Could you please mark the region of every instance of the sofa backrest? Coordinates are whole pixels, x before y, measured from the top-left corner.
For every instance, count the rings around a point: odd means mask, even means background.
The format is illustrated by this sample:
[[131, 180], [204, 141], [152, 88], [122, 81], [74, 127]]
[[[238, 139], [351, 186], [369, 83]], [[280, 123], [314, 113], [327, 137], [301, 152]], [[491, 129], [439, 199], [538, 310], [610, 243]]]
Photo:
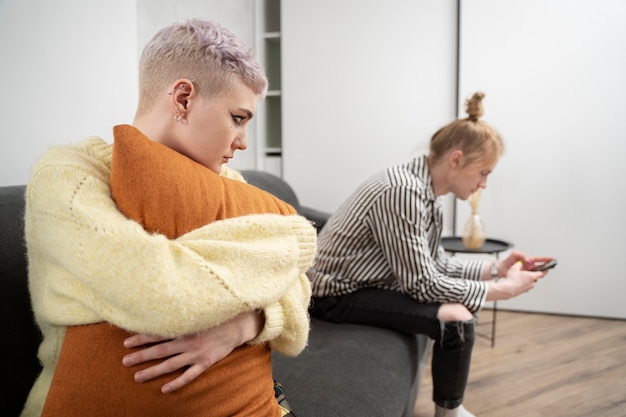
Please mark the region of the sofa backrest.
[[41, 368], [36, 355], [41, 339], [41, 335], [34, 321], [28, 289], [26, 250], [24, 239], [24, 198], [25, 186], [0, 187], [0, 321], [3, 337], [0, 347], [0, 374], [5, 380], [5, 388], [1, 391], [0, 400], [3, 416], [18, 416], [33, 383]]
[[241, 173], [247, 182], [260, 188], [270, 193], [293, 206], [299, 214], [310, 220], [319, 232], [324, 226], [330, 215], [330, 213], [300, 204], [299, 200], [295, 192], [289, 184], [281, 178], [273, 174], [267, 172], [254, 170], [242, 170]]
[[253, 170], [242, 170], [241, 173], [247, 182], [270, 193], [294, 207], [297, 212], [301, 211], [299, 200], [290, 185], [281, 178], [268, 172]]

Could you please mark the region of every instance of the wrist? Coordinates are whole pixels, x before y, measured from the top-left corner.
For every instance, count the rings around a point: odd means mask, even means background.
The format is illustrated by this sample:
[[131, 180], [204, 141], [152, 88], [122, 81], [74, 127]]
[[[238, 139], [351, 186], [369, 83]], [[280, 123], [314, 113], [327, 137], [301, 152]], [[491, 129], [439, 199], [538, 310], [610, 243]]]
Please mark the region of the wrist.
[[487, 292], [486, 301], [496, 301], [502, 299], [502, 297], [501, 284], [494, 280], [492, 281], [487, 283]]
[[487, 283], [488, 287], [486, 301], [506, 300], [511, 298], [515, 295], [510, 284], [509, 280], [503, 278], [501, 279], [492, 281]]
[[243, 313], [240, 316], [244, 323], [241, 334], [241, 343], [246, 343], [256, 338], [263, 328], [265, 321], [264, 313], [262, 309], [259, 309]]
[[496, 262], [494, 261], [491, 265], [490, 269], [490, 273], [491, 279], [495, 280], [497, 281], [500, 276], [499, 270], [498, 267], [498, 262]]
[[255, 339], [262, 331], [264, 327], [265, 323], [265, 317], [264, 310], [259, 308], [259, 309], [254, 310], [254, 319], [255, 325], [253, 330], [252, 337], [247, 340], [248, 341]]

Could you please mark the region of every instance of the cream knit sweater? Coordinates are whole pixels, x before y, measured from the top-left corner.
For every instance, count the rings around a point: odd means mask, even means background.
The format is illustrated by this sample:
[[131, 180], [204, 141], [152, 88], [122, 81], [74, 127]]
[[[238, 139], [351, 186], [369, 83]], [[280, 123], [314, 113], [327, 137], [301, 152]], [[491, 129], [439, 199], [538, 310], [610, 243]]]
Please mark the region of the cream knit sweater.
[[[77, 145], [50, 149], [34, 166], [26, 194], [25, 230], [29, 263], [29, 286], [35, 316], [44, 336], [38, 355], [44, 367], [30, 394], [22, 416], [39, 416], [50, 385], [67, 326], [101, 322], [109, 322], [129, 331], [175, 337], [200, 331], [224, 322], [242, 312], [263, 308], [265, 315], [265, 328], [251, 343], [269, 342], [273, 349], [291, 355], [297, 355], [307, 343], [309, 325], [308, 308], [311, 292], [305, 272], [312, 264], [316, 246], [316, 231], [302, 216], [285, 216], [270, 214], [245, 216], [212, 223], [173, 240], [147, 233], [140, 225], [120, 213], [110, 195], [109, 184], [112, 146], [99, 138], [90, 138]], [[235, 171], [224, 169], [222, 175], [243, 180]]]

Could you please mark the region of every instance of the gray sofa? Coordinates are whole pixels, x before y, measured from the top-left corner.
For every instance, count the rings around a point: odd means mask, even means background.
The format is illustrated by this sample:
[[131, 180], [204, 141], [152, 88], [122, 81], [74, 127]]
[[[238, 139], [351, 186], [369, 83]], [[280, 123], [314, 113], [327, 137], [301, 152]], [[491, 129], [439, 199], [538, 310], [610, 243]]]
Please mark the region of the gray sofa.
[[[274, 352], [273, 362], [275, 378], [283, 384], [287, 398], [298, 417], [369, 417], [411, 416], [430, 345], [424, 336], [417, 337], [369, 326], [334, 324], [312, 319], [309, 345], [298, 357], [288, 357]], [[24, 186], [0, 187], [0, 317], [4, 338], [0, 346], [0, 372], [5, 382], [5, 388], [0, 395], [0, 414], [9, 417], [19, 415], [27, 394], [40, 369], [36, 354], [41, 335], [34, 323], [28, 294], [27, 281], [26, 255], [23, 235]], [[291, 187], [279, 178], [261, 171], [242, 171], [247, 181], [272, 193], [291, 204], [302, 214], [314, 222], [318, 228], [323, 227], [327, 213], [301, 206]]]

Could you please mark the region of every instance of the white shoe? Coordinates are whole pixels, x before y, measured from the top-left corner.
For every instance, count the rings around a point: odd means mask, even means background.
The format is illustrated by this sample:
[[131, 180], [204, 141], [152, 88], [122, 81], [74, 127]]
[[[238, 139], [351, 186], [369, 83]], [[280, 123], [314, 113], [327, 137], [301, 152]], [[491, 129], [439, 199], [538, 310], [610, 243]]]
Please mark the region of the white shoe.
[[476, 417], [468, 411], [461, 405], [454, 409], [446, 409], [437, 405], [436, 407], [435, 417]]

